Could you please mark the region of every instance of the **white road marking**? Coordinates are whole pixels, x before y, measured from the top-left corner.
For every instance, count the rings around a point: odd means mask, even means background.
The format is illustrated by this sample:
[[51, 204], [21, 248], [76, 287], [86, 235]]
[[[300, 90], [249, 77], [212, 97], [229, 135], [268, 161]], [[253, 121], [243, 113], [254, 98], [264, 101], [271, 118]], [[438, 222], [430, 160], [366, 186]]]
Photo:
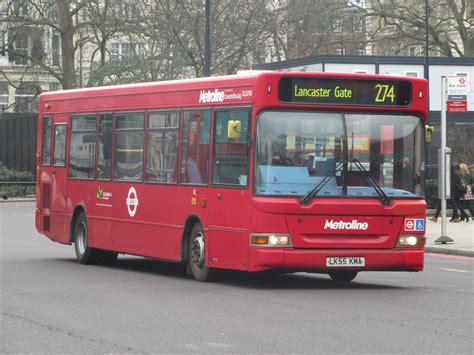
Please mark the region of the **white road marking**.
[[441, 268], [440, 270], [448, 271], [457, 272], [464, 273], [468, 273], [468, 271], [464, 270], [451, 269], [447, 268]]

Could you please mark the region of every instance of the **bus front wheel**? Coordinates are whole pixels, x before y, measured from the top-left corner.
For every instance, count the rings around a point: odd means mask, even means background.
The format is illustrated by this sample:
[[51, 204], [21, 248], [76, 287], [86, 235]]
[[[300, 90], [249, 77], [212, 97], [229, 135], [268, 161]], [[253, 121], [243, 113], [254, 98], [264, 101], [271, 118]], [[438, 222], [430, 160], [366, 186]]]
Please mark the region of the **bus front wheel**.
[[358, 273], [357, 271], [350, 271], [347, 270], [343, 271], [335, 271], [329, 272], [329, 275], [331, 279], [337, 282], [349, 282], [353, 280], [354, 280]]
[[211, 277], [214, 271], [206, 265], [205, 255], [206, 249], [206, 243], [204, 233], [202, 227], [200, 223], [196, 223], [193, 228], [191, 234], [189, 241], [189, 247], [188, 260], [189, 268], [194, 278], [199, 281], [210, 281]]

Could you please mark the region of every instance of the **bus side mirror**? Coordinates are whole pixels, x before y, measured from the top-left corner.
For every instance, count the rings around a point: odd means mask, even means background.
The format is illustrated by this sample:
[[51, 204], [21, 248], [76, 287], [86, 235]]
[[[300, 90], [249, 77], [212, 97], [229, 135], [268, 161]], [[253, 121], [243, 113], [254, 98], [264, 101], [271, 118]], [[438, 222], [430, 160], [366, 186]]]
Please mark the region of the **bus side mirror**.
[[237, 120], [229, 120], [228, 123], [228, 128], [227, 135], [228, 139], [239, 139], [241, 136], [241, 121]]
[[434, 126], [426, 125], [425, 128], [425, 137], [426, 143], [430, 143], [431, 141], [432, 134], [434, 131]]

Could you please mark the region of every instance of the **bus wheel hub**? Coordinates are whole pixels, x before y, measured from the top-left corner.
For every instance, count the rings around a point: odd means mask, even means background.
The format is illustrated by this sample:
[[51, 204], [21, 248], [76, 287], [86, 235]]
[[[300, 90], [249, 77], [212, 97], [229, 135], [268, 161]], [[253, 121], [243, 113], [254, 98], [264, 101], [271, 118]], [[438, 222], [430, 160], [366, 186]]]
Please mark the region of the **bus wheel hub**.
[[191, 255], [190, 255], [192, 263], [199, 267], [200, 269], [204, 264], [205, 253], [204, 250], [205, 246], [204, 241], [204, 237], [202, 233], [199, 233], [193, 240], [191, 248]]

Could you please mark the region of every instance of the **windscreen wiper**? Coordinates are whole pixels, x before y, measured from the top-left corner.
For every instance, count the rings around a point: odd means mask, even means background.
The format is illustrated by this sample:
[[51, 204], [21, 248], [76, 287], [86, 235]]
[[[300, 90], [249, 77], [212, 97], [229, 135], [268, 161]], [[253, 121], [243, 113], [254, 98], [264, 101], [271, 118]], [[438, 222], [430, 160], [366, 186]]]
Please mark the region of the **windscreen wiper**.
[[343, 165], [344, 164], [340, 162], [338, 165], [336, 165], [334, 169], [327, 174], [325, 176], [315, 187], [304, 196], [301, 198], [300, 203], [301, 205], [305, 205], [321, 191], [327, 183], [331, 180], [333, 176], [335, 176], [336, 172], [340, 170]]
[[362, 164], [358, 159], [355, 158], [351, 160], [351, 163], [354, 163], [358, 169], [364, 173], [363, 176], [366, 181], [376, 192], [382, 204], [385, 206], [390, 205], [391, 201], [390, 197], [386, 194], [377, 182], [368, 174], [368, 172]]

